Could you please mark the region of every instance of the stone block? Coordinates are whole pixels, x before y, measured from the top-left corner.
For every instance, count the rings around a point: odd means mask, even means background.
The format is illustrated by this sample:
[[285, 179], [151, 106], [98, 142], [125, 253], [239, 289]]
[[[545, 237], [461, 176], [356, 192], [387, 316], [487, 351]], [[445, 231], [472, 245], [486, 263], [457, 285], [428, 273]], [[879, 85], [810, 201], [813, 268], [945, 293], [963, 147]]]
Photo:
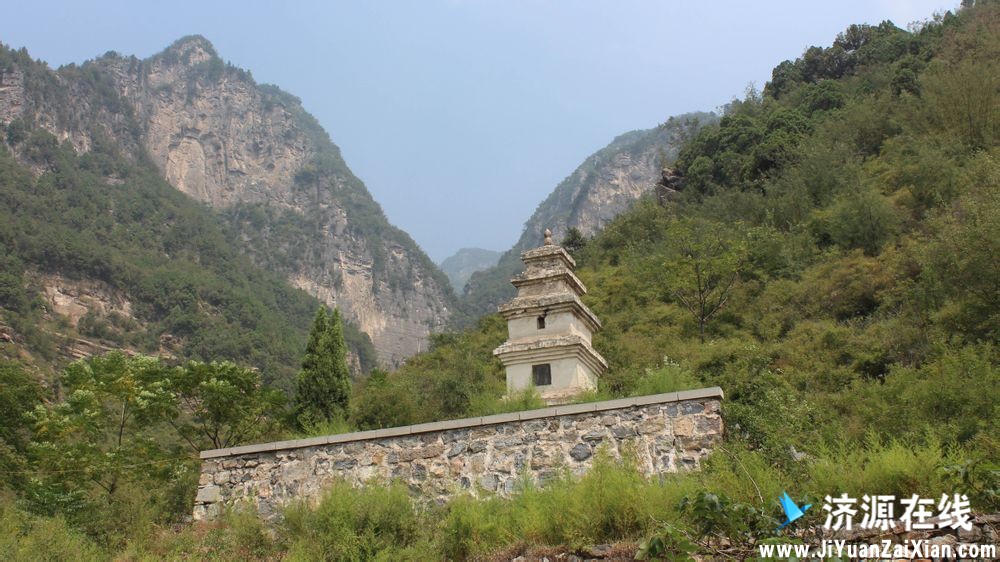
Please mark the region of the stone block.
[[611, 432], [613, 436], [617, 439], [626, 439], [634, 437], [638, 434], [635, 429], [631, 427], [627, 427], [622, 425], [618, 425], [611, 428]]
[[573, 404], [562, 406], [557, 406], [555, 409], [558, 416], [570, 415], [575, 414], [591, 413], [596, 411], [596, 403], [585, 403], [583, 404]]
[[561, 450], [554, 450], [550, 448], [544, 448], [540, 446], [536, 446], [532, 449], [530, 466], [532, 470], [552, 467], [558, 464], [563, 454]]
[[723, 392], [721, 388], [717, 387], [710, 387], [707, 388], [683, 391], [677, 392], [677, 401], [711, 399], [723, 400]]
[[654, 434], [661, 433], [667, 430], [667, 423], [665, 419], [659, 415], [655, 417], [651, 417], [643, 420], [638, 424], [637, 429], [638, 433], [643, 434]]
[[576, 461], [580, 462], [586, 460], [592, 456], [592, 452], [591, 448], [587, 445], [583, 443], [579, 443], [572, 448], [569, 453], [571, 458]]
[[441, 435], [442, 441], [445, 443], [451, 443], [457, 441], [467, 441], [470, 433], [467, 429], [459, 429], [455, 430], [444, 431]]
[[481, 425], [489, 425], [513, 422], [519, 421], [520, 412], [513, 412], [509, 413], [505, 413], [481, 417]]
[[524, 444], [524, 438], [520, 435], [514, 435], [496, 439], [493, 444], [494, 449], [504, 449], [512, 447], [520, 446]]
[[195, 500], [196, 503], [214, 503], [220, 501], [221, 497], [221, 491], [218, 486], [211, 485], [199, 488]]
[[333, 468], [340, 471], [348, 470], [354, 468], [358, 465], [358, 461], [355, 459], [341, 459], [333, 462]]
[[695, 401], [691, 401], [687, 402], [681, 402], [679, 405], [681, 414], [693, 414], [700, 413], [704, 412], [705, 408], [704, 403]]
[[700, 416], [695, 419], [695, 427], [697, 432], [715, 434], [723, 432], [723, 426], [722, 419], [717, 416]]
[[677, 401], [677, 393], [664, 393], [662, 394], [651, 395], [636, 397], [635, 400], [635, 406], [642, 406], [656, 404], [660, 404]]
[[556, 408], [543, 408], [545, 409], [540, 409], [518, 412], [518, 420], [531, 420], [554, 417], [556, 414]]
[[542, 419], [540, 420], [533, 420], [527, 421], [521, 424], [521, 429], [527, 434], [536, 434], [544, 431], [548, 431], [549, 425], [547, 420]]
[[433, 432], [456, 429], [462, 429], [482, 425], [482, 417], [469, 418], [417, 424], [410, 426], [410, 432], [414, 434]]
[[487, 474], [480, 477], [477, 482], [480, 487], [487, 491], [491, 492], [497, 490], [498, 481], [496, 476], [492, 474]]
[[412, 478], [419, 481], [424, 481], [427, 477], [427, 470], [426, 466], [418, 462], [414, 462], [411, 466], [411, 472]]
[[398, 455], [400, 462], [408, 462], [417, 459], [425, 459], [440, 456], [444, 453], [445, 449], [444, 444], [433, 444], [422, 447], [403, 449], [398, 452]]
[[485, 468], [486, 457], [485, 454], [474, 454], [470, 459], [470, 466], [471, 470], [475, 473], [480, 473], [484, 472]]
[[679, 437], [689, 437], [695, 435], [696, 429], [694, 418], [690, 416], [685, 416], [674, 419], [672, 425], [673, 433]]

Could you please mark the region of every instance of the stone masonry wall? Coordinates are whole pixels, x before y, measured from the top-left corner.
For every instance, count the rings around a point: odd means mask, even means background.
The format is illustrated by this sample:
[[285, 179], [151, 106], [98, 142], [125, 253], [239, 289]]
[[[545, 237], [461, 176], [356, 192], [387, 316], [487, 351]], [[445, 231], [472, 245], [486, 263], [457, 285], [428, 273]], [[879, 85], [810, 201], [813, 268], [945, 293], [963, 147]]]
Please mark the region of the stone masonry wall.
[[200, 481], [193, 514], [196, 520], [215, 519], [223, 505], [252, 504], [265, 519], [279, 516], [281, 507], [295, 499], [317, 499], [327, 484], [339, 478], [358, 486], [373, 482], [403, 481], [418, 496], [439, 502], [459, 492], [510, 494], [520, 478], [529, 478], [541, 484], [563, 470], [580, 475], [591, 466], [595, 453], [602, 448], [617, 458], [627, 450], [636, 454], [641, 471], [649, 475], [695, 468], [722, 438], [723, 424], [720, 413], [721, 389], [713, 388], [558, 407], [514, 413], [208, 451], [203, 451]]

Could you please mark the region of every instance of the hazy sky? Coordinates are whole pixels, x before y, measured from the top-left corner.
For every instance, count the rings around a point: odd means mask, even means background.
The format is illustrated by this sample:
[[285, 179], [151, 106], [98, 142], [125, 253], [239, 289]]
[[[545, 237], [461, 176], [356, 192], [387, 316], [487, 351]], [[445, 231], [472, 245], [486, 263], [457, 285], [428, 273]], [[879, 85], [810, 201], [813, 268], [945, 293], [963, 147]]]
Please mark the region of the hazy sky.
[[341, 148], [348, 165], [363, 180], [393, 223], [407, 231], [437, 262], [466, 245], [501, 250], [511, 246], [538, 203], [587, 156], [624, 131], [655, 126], [673, 114], [715, 108], [743, 92], [751, 81], [762, 87], [776, 63], [798, 56], [810, 45], [829, 45], [837, 33], [852, 23], [877, 23], [888, 18], [901, 27], [957, 5], [957, 0], [844, 0], [836, 2], [766, 2], [614, 0], [506, 1], [442, 0], [366, 2], [107, 2], [78, 0], [71, 2], [8, 1], [0, 18], [0, 41], [29, 51], [54, 66], [86, 60], [111, 50], [146, 58], [185, 34], [206, 35], [223, 58], [250, 70], [258, 82], [273, 83], [301, 98]]

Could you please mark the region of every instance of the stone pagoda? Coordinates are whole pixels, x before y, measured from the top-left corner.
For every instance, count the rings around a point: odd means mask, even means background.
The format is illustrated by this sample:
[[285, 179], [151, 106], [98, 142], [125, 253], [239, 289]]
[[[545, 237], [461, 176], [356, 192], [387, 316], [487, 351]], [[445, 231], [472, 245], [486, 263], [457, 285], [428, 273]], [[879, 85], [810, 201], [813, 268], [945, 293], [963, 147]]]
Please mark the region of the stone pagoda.
[[574, 273], [575, 261], [562, 247], [553, 243], [550, 230], [546, 229], [543, 246], [523, 252], [521, 256], [526, 270], [511, 281], [518, 291], [517, 297], [499, 307], [500, 314], [508, 321], [508, 340], [493, 352], [505, 366], [508, 395], [534, 386], [549, 405], [564, 403], [583, 391], [596, 389], [598, 379], [607, 368], [607, 361], [591, 346], [592, 334], [601, 327], [600, 321], [579, 298], [586, 293], [586, 288]]

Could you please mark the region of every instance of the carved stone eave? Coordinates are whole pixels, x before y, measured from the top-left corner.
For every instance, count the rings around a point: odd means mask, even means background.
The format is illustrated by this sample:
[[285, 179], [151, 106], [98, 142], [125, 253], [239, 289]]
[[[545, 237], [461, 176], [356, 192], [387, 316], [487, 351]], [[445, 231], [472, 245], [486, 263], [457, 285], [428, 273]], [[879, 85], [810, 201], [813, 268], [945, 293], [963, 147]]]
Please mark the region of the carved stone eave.
[[527, 286], [563, 280], [579, 297], [587, 293], [587, 289], [580, 279], [571, 270], [560, 268], [555, 269], [549, 269], [529, 274], [525, 272], [518, 275], [511, 280], [511, 284], [516, 288], [520, 289]]
[[566, 292], [551, 295], [524, 297], [517, 297], [498, 307], [499, 314], [507, 320], [529, 316], [538, 316], [542, 314], [566, 310], [578, 312], [577, 316], [585, 322], [593, 333], [601, 328], [601, 321], [576, 295]]
[[496, 348], [493, 352], [506, 365], [551, 361], [571, 357], [576, 358], [591, 369], [599, 377], [608, 367], [607, 361], [583, 338], [577, 335], [565, 335], [556, 337], [541, 337], [534, 339], [509, 341]]
[[562, 247], [554, 246], [544, 246], [532, 249], [522, 252], [521, 259], [526, 265], [552, 257], [558, 257], [568, 269], [575, 269], [576, 263], [570, 254]]

